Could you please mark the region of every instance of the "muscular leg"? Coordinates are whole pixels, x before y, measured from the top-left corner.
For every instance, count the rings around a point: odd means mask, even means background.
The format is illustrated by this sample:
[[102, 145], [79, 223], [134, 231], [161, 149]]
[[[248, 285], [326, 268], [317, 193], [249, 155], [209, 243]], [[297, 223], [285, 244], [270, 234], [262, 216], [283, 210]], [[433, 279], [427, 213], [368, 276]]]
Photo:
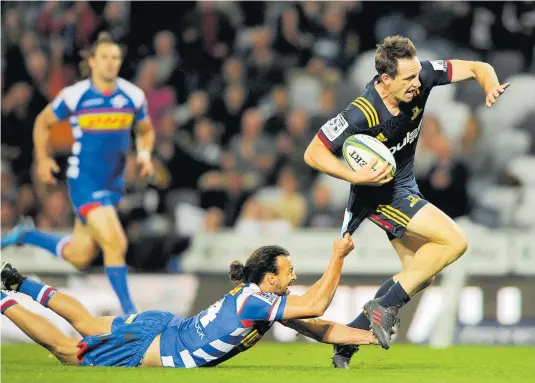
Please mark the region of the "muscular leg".
[[421, 291], [420, 286], [428, 281], [435, 276], [444, 268], [462, 256], [466, 250], [468, 245], [467, 237], [457, 224], [445, 214], [431, 204], [427, 204], [412, 218], [407, 227], [407, 233], [411, 236], [415, 236], [427, 241], [422, 246], [417, 249], [408, 267], [396, 276], [399, 283], [408, 295], [414, 295], [419, 291]]
[[[427, 242], [425, 240], [411, 235], [407, 233], [403, 237], [398, 239], [396, 238], [391, 241], [391, 243], [395, 250], [399, 258], [402, 265], [402, 272], [398, 273], [392, 278], [394, 282], [398, 282], [400, 274], [404, 271], [408, 270], [416, 252]], [[434, 276], [426, 281], [415, 290], [410, 296], [412, 297], [419, 293], [432, 284], [435, 278]]]
[[113, 206], [101, 206], [90, 211], [87, 217], [87, 225], [93, 238], [101, 248], [103, 252], [105, 271], [112, 286], [118, 297], [121, 304], [122, 308], [125, 313], [134, 313], [136, 310], [130, 295], [127, 282], [127, 267], [125, 263], [125, 259], [127, 248], [127, 239], [115, 210]]
[[53, 255], [65, 259], [80, 270], [85, 269], [97, 255], [98, 249], [87, 228], [81, 223], [79, 219], [76, 219], [72, 236], [62, 236], [55, 234], [43, 232], [36, 230], [31, 220], [24, 220], [9, 233], [2, 238], [1, 248], [13, 245], [29, 245], [38, 247], [46, 250]]
[[87, 227], [77, 218], [75, 222], [73, 233], [70, 241], [63, 246], [62, 257], [79, 270], [84, 270], [90, 265], [98, 254], [99, 249], [95, 241], [92, 236], [90, 229]]
[[57, 291], [48, 302], [47, 307], [66, 320], [84, 337], [94, 335], [98, 335], [111, 332], [111, 325], [115, 317], [111, 316], [96, 318], [75, 298]]
[[66, 336], [54, 326], [45, 318], [30, 311], [18, 304], [14, 304], [7, 308], [3, 313], [7, 317], [28, 336], [37, 343], [45, 348], [55, 355], [62, 363], [74, 365], [78, 365], [78, 360], [76, 356], [79, 350], [77, 346], [78, 340]]

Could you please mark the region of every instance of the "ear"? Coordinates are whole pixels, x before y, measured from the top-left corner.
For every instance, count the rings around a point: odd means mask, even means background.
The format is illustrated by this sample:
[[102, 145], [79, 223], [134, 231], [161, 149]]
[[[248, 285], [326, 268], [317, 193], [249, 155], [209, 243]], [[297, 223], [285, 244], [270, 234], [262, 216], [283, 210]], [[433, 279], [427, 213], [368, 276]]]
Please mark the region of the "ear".
[[277, 281], [276, 280], [276, 275], [273, 273], [267, 273], [266, 276], [268, 283], [272, 285], [275, 285]]
[[380, 75], [381, 82], [383, 82], [385, 84], [390, 84], [392, 81], [392, 77], [385, 73], [384, 73]]

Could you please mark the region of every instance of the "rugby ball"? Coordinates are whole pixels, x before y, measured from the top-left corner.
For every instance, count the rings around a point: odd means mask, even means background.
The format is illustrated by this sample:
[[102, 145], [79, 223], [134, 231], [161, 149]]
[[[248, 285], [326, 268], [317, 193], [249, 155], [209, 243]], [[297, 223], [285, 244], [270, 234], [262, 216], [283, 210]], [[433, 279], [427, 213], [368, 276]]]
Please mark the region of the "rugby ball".
[[387, 147], [380, 141], [374, 137], [362, 134], [359, 134], [348, 137], [343, 144], [343, 154], [346, 161], [353, 170], [357, 170], [366, 165], [377, 156], [378, 160], [373, 169], [376, 170], [381, 167], [384, 162], [386, 162], [393, 166], [391, 174], [393, 176], [396, 171], [396, 162], [393, 155]]

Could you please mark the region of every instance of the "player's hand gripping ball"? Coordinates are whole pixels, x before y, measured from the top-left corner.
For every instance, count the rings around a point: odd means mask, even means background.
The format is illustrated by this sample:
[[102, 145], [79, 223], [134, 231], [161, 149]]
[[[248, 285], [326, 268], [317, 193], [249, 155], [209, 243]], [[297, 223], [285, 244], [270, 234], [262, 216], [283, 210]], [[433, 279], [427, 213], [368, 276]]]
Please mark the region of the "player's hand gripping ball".
[[345, 159], [348, 164], [358, 175], [356, 184], [361, 184], [377, 186], [390, 182], [396, 171], [396, 162], [393, 155], [387, 147], [381, 142], [373, 137], [361, 134], [348, 137], [343, 144], [343, 154]]

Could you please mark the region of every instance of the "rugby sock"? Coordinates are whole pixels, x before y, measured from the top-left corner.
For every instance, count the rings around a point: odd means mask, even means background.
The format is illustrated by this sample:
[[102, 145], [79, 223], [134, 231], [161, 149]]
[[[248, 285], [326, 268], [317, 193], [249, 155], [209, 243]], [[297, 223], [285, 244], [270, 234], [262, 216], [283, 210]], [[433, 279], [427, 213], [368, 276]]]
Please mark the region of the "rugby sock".
[[0, 301], [1, 309], [1, 314], [5, 314], [3, 313], [9, 308], [17, 304], [18, 304], [18, 302], [10, 296], [3, 292], [1, 292], [1, 297]]
[[44, 249], [48, 251], [55, 256], [62, 257], [63, 248], [70, 242], [71, 236], [61, 236], [49, 233], [41, 232], [36, 230], [32, 230], [24, 233], [20, 238], [21, 244], [32, 245]]
[[[367, 330], [370, 326], [370, 322], [362, 311], [353, 321], [347, 324], [349, 327]], [[392, 277], [382, 284], [376, 293], [375, 298], [381, 297], [387, 293], [391, 287], [395, 283]]]
[[26, 278], [18, 288], [17, 291], [24, 294], [29, 296], [39, 303], [45, 307], [47, 307], [48, 303], [57, 290], [50, 286], [32, 279]]
[[382, 306], [387, 307], [393, 307], [400, 308], [410, 301], [410, 297], [405, 291], [399, 282], [397, 282], [391, 287], [387, 293], [378, 299], [378, 301]]
[[136, 309], [134, 304], [130, 296], [127, 280], [127, 265], [121, 266], [109, 266], [105, 267], [105, 271], [108, 278], [120, 302], [122, 309], [125, 314], [131, 314], [136, 313]]

